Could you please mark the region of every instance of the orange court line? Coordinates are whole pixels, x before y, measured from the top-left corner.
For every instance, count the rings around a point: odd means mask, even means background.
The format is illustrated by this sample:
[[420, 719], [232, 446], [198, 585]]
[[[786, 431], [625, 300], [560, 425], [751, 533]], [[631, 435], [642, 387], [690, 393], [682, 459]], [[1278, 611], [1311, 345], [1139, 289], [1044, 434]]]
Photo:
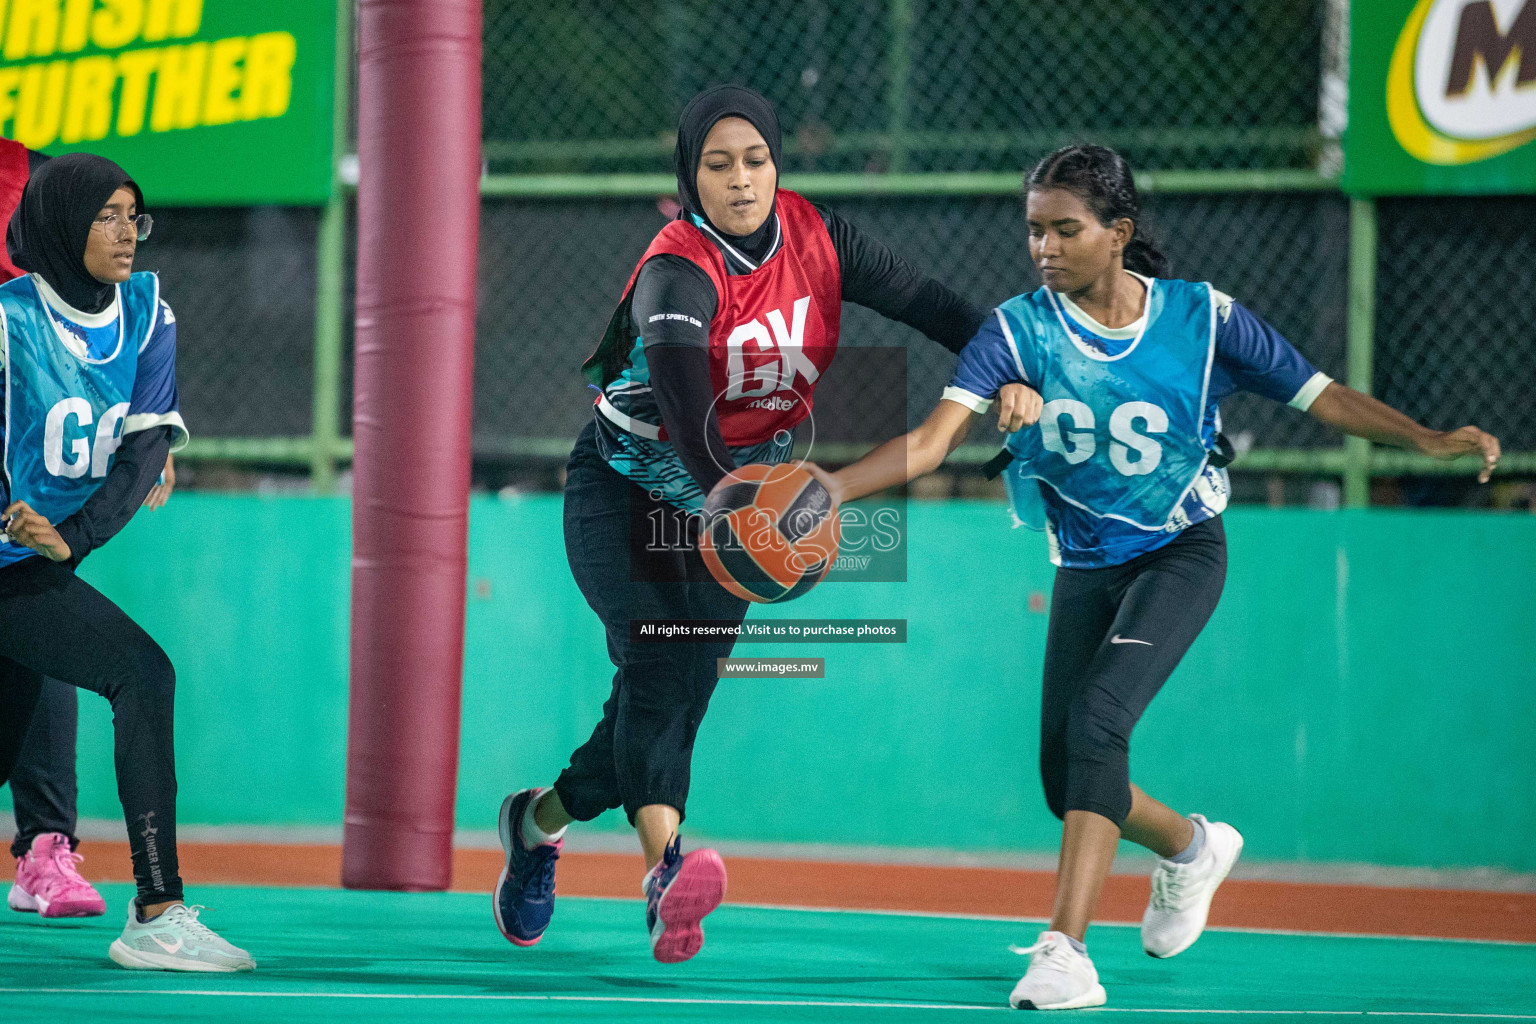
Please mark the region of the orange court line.
[[[1536, 942], [1536, 893], [1413, 888], [1228, 879], [1211, 909], [1211, 925], [1240, 928]], [[933, 866], [730, 857], [727, 902], [785, 906], [1048, 918], [1053, 900], [1054, 875], [1049, 872], [979, 867]], [[181, 874], [188, 885], [221, 884], [336, 887], [340, 885], [341, 847], [330, 845], [179, 843]], [[569, 852], [561, 856], [557, 890], [562, 895], [639, 899], [644, 866], [639, 854]], [[1150, 892], [1145, 876], [1113, 875], [1106, 882], [1097, 918], [1111, 922], [1139, 922]], [[502, 867], [502, 855], [496, 850], [462, 849], [454, 851], [454, 890], [489, 894]], [[90, 841], [83, 870], [91, 881], [132, 881], [126, 842]]]

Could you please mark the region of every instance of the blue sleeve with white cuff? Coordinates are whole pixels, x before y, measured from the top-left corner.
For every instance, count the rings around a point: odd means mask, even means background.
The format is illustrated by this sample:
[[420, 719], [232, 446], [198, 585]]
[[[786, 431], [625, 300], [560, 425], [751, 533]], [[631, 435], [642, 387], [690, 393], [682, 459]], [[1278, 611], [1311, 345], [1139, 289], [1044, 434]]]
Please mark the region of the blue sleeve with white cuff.
[[985, 412], [1001, 387], [1008, 383], [1028, 383], [1027, 374], [1021, 374], [1021, 366], [1013, 346], [1003, 329], [996, 310], [983, 321], [979, 330], [962, 351], [945, 397], [958, 400], [951, 389], [973, 396], [979, 403], [966, 403], [978, 412]]
[[1218, 309], [1216, 336], [1216, 356], [1210, 379], [1210, 399], [1221, 399], [1241, 389], [1285, 404], [1297, 404], [1304, 410], [1329, 381], [1276, 329], [1234, 300], [1224, 310]]
[[139, 354], [136, 374], [130, 402], [129, 416], [166, 414], [180, 410], [175, 371], [177, 329], [175, 317], [167, 304], [162, 301], [158, 307], [155, 326], [147, 343]]

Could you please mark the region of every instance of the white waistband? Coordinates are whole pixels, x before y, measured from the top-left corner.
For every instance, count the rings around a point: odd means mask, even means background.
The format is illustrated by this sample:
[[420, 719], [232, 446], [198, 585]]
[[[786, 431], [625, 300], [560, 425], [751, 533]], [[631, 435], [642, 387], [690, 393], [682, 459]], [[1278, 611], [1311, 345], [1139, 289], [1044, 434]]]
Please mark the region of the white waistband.
[[660, 427], [631, 417], [623, 413], [613, 406], [605, 393], [598, 398], [597, 407], [602, 414], [617, 426], [638, 436], [652, 440], [660, 440]]

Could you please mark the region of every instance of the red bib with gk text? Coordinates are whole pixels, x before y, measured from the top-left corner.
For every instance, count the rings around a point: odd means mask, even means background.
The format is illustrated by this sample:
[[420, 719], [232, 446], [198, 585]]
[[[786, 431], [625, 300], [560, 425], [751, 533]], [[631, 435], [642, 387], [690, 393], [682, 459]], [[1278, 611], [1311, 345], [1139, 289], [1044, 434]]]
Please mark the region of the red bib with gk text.
[[833, 244], [819, 213], [805, 198], [782, 188], [777, 193], [777, 210], [783, 237], [779, 249], [753, 273], [730, 276], [720, 250], [689, 220], [672, 221], [659, 233], [638, 262], [625, 289], [626, 301], [641, 267], [653, 256], [666, 253], [683, 257], [706, 271], [720, 299], [709, 332], [711, 382], [723, 440], [730, 446], [756, 445], [794, 427], [810, 415], [815, 387], [836, 353], [841, 311], [840, 269]]

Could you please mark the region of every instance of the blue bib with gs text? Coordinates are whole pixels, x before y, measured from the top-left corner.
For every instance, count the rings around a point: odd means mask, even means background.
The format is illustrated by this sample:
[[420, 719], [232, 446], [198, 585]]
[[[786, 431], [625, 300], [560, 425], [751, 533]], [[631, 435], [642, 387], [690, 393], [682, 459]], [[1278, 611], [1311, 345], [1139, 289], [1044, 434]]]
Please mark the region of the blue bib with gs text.
[[1162, 531], [1204, 468], [1208, 452], [1200, 435], [1215, 341], [1215, 307], [1208, 284], [1155, 278], [1148, 285], [1143, 331], [1124, 350], [1111, 356], [1085, 342], [1057, 296], [1045, 288], [1009, 300], [999, 307], [1000, 319], [1030, 384], [1045, 402], [1039, 423], [1011, 434], [1007, 445], [1016, 458], [1006, 469], [1006, 479], [1017, 517], [1028, 525], [1042, 525], [1038, 479], [1064, 501], [1099, 517], [1117, 519], [1149, 531]]

